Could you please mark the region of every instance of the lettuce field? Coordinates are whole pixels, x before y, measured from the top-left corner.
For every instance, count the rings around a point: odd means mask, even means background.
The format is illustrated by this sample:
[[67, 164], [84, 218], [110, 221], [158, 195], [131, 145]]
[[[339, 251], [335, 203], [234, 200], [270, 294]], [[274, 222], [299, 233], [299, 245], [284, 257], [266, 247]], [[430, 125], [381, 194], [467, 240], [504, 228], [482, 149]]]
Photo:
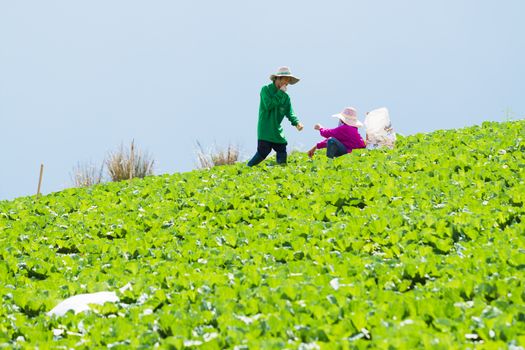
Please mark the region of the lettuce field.
[[[360, 150], [332, 161], [320, 153], [310, 160], [304, 154], [290, 154], [287, 167], [276, 166], [271, 159], [252, 169], [242, 164], [180, 174], [155, 176], [140, 180], [104, 184], [85, 189], [70, 189], [38, 198], [28, 197], [0, 202], [0, 347], [26, 349], [112, 348], [233, 349], [523, 349], [525, 345], [525, 120], [502, 123], [486, 122], [479, 126], [415, 135], [400, 139], [395, 150]], [[78, 294], [118, 290], [129, 282], [133, 288], [118, 293], [120, 302], [92, 306], [90, 311], [58, 317], [46, 315], [60, 301]]]

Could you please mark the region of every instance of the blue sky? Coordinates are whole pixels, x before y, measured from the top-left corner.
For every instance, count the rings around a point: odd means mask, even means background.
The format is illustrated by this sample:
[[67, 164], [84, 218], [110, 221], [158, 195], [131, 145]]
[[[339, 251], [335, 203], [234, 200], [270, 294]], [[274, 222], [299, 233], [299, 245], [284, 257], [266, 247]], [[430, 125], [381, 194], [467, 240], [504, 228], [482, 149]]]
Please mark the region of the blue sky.
[[438, 1], [392, 0], [307, 2], [303, 1], [138, 1], [134, 0], [46, 1], [0, 1], [0, 200], [35, 194], [40, 163], [45, 165], [43, 192], [48, 193], [72, 186], [70, 174], [79, 161], [101, 164], [107, 153], [132, 140], [155, 157], [157, 174], [187, 171], [196, 167], [195, 142], [199, 141], [204, 147], [240, 145], [245, 160], [255, 152], [259, 91], [279, 65], [288, 65], [302, 81], [288, 90], [295, 110], [306, 129], [301, 134], [284, 121], [290, 148], [307, 149], [320, 139], [312, 127], [317, 121], [329, 127], [335, 121], [328, 117], [346, 106], [356, 106], [361, 121], [365, 112], [378, 107], [388, 106], [395, 131], [406, 134], [475, 125], [487, 120], [501, 121], [525, 117], [525, 39], [524, 2], [520, 0], [442, 0]]

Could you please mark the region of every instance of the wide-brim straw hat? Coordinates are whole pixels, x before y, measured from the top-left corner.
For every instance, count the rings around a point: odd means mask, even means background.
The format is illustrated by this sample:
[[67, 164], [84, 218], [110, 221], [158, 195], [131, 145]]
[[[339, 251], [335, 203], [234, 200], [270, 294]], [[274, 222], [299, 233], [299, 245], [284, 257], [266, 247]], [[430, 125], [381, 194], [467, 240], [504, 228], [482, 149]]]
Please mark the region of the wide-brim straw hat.
[[347, 125], [359, 128], [363, 127], [363, 123], [360, 122], [357, 117], [357, 112], [355, 108], [353, 107], [346, 107], [342, 112], [331, 116], [340, 119], [341, 121]]
[[286, 77], [290, 78], [290, 85], [296, 84], [300, 79], [297, 77], [293, 76], [289, 68], [285, 66], [279, 68], [278, 69], [277, 73], [270, 75], [270, 80], [275, 81], [276, 78], [281, 77]]

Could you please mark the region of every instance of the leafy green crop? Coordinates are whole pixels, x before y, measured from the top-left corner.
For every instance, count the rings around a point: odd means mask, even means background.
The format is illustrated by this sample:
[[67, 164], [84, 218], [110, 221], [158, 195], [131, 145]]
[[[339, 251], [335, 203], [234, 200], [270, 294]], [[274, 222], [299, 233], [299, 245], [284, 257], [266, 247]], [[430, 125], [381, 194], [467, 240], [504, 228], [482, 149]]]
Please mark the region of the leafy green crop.
[[[525, 232], [524, 213], [525, 121], [485, 124], [469, 128], [420, 134], [401, 139], [394, 150], [359, 150], [333, 161], [319, 154], [312, 160], [295, 153], [285, 168], [270, 163], [256, 168], [237, 165], [68, 190], [35, 199], [27, 197], [0, 203], [0, 296], [0, 346], [16, 348], [152, 348], [252, 349], [261, 348], [342, 349], [394, 349], [509, 348], [525, 344]], [[75, 315], [71, 311], [61, 318], [45, 316], [59, 301], [77, 294], [118, 289], [130, 281], [134, 289], [119, 294], [121, 303], [93, 307], [92, 311]]]

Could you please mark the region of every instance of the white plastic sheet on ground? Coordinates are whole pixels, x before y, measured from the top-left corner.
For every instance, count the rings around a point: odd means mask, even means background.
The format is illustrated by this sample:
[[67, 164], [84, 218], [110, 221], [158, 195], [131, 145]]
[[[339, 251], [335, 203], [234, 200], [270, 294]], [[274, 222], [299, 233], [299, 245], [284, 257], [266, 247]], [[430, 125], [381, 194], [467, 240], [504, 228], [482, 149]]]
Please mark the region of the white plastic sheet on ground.
[[386, 147], [393, 148], [396, 140], [396, 136], [391, 124], [388, 109], [383, 107], [371, 111], [367, 113], [364, 124], [365, 124], [367, 136], [367, 148], [372, 149]]
[[[81, 294], [70, 297], [61, 302], [50, 311], [46, 314], [49, 316], [62, 316], [68, 312], [69, 310], [73, 310], [75, 314], [85, 311], [90, 309], [90, 304], [95, 304], [102, 305], [107, 302], [120, 302], [116, 292], [111, 292], [105, 291], [103, 292], [92, 293], [86, 294]], [[121, 292], [131, 288], [131, 284], [128, 284], [120, 289]]]

